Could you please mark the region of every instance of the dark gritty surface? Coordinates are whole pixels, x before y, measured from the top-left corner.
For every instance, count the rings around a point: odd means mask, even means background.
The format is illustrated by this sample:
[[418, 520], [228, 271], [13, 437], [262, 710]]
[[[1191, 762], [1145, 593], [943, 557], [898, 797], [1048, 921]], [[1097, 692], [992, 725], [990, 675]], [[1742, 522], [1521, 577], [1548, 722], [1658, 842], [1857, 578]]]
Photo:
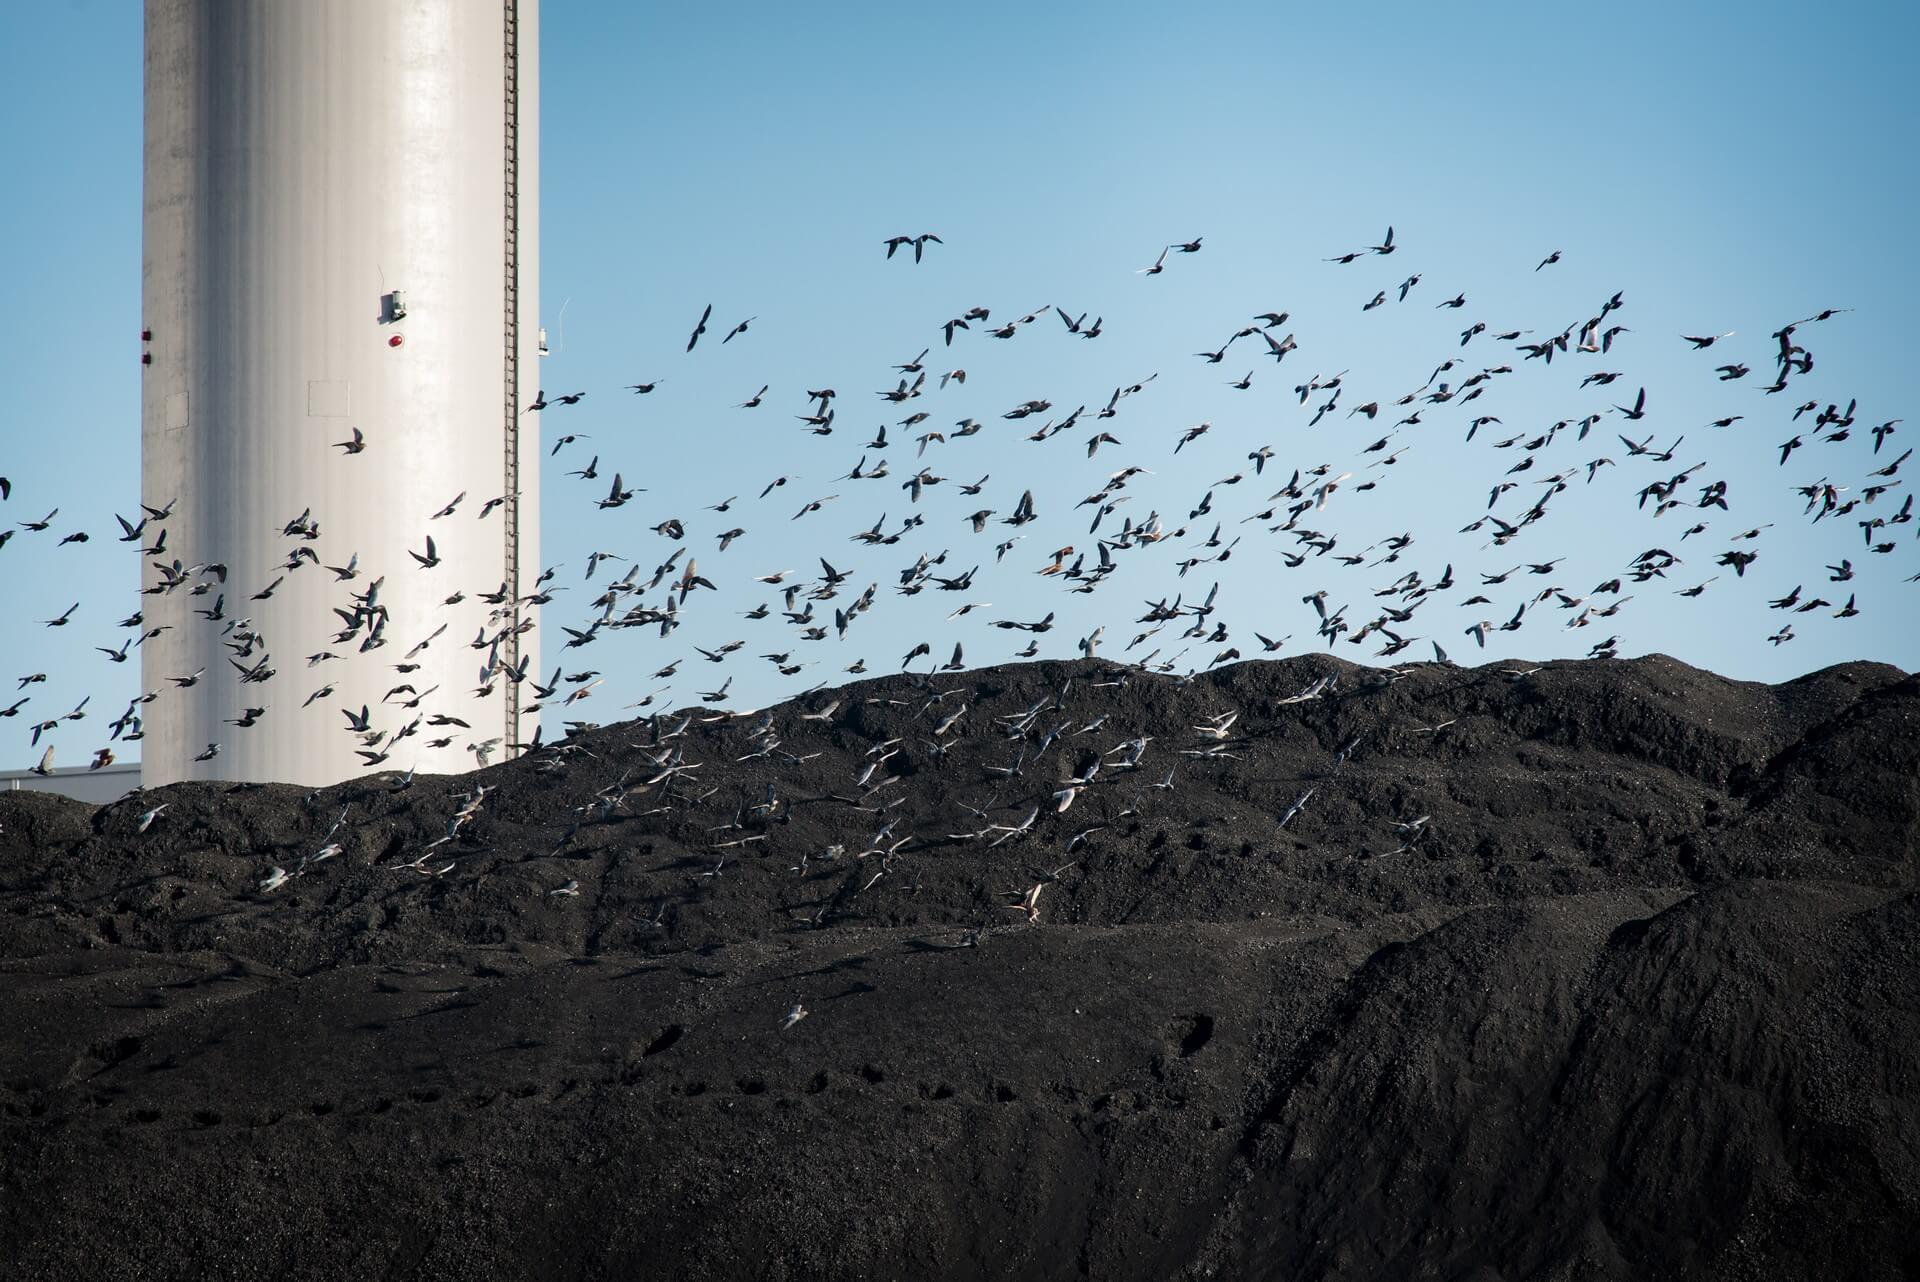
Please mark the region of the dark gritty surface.
[[[1886, 665], [1846, 664], [1777, 687], [1731, 682], [1660, 657], [1515, 669], [1413, 665], [1393, 675], [1316, 657], [1235, 666], [1184, 684], [1102, 663], [1043, 663], [941, 677], [873, 680], [749, 717], [601, 729], [533, 757], [460, 778], [372, 778], [320, 791], [183, 784], [97, 810], [33, 793], [0, 796], [0, 1259], [17, 1278], [1167, 1278], [1900, 1278], [1920, 1274], [1920, 681]], [[1063, 815], [1050, 794], [1094, 757], [1139, 734], [1154, 736], [1137, 771], [1103, 770]], [[268, 894], [259, 881], [315, 852], [345, 806], [341, 851]], [[1191, 757], [1203, 719], [1237, 709], [1225, 759]], [[481, 804], [421, 872], [408, 869], [481, 783]], [[1040, 804], [1032, 832], [999, 845], [952, 836], [1019, 821]], [[1022, 742], [998, 722], [1054, 696]], [[1006, 904], [1051, 872], [1032, 924]], [[900, 737], [867, 786], [855, 785], [877, 743]], [[697, 768], [645, 787], [674, 749]], [[967, 712], [932, 752], [934, 726], [965, 704]], [[1330, 693], [1282, 703], [1328, 674]], [[840, 697], [831, 722], [798, 719]]]

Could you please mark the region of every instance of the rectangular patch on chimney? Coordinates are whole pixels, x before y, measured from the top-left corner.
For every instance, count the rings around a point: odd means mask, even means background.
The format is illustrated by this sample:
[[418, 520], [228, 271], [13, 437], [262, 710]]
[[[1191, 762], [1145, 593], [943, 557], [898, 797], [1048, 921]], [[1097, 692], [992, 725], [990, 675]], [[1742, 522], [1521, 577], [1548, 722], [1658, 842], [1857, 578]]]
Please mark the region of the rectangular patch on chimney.
[[350, 401], [350, 383], [345, 380], [308, 380], [308, 417], [346, 417], [351, 414]]

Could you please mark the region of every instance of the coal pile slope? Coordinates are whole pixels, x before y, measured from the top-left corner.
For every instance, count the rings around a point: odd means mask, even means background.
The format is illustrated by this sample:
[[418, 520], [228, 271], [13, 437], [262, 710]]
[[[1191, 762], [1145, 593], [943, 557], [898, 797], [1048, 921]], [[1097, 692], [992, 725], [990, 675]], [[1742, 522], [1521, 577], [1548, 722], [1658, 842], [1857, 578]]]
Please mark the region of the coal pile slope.
[[1848, 664], [1775, 687], [1731, 682], [1658, 656], [1637, 661], [1365, 670], [1324, 656], [1239, 665], [1181, 682], [1095, 661], [872, 680], [756, 714], [694, 713], [583, 731], [530, 757], [457, 779], [378, 776], [322, 791], [180, 785], [96, 810], [30, 793], [0, 797], [0, 1254], [29, 1277], [623, 1277], [1558, 1278], [1911, 1276], [1920, 1263], [1920, 681], [1886, 665]]

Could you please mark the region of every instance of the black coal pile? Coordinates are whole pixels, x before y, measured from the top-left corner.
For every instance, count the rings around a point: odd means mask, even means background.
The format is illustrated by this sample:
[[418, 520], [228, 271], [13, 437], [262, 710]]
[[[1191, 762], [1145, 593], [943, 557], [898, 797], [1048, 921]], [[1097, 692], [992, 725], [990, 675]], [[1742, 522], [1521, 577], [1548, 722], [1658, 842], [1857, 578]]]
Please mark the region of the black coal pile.
[[1311, 656], [1174, 679], [1093, 660], [868, 681], [754, 714], [699, 710], [582, 731], [520, 759], [459, 778], [376, 776], [323, 790], [179, 784], [96, 809], [33, 793], [0, 796], [0, 1258], [7, 1278], [1318, 1279], [1914, 1278], [1920, 1260], [1920, 680], [1882, 664], [1845, 664], [1776, 687], [1729, 681], [1667, 659], [1384, 671]]

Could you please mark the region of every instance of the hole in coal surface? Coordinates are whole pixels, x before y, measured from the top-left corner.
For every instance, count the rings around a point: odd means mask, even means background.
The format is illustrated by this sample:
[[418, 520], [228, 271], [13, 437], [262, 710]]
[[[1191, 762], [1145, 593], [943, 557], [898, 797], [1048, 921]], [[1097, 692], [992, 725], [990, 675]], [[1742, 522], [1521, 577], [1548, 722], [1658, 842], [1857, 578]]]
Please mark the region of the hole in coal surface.
[[885, 1080], [885, 1075], [883, 1070], [876, 1066], [869, 1064], [863, 1066], [860, 1071], [861, 1077], [870, 1084], [879, 1084]]
[[643, 1056], [653, 1056], [672, 1048], [685, 1033], [683, 1026], [676, 1024], [668, 1026], [650, 1042], [643, 1052]]
[[91, 1048], [93, 1056], [109, 1067], [126, 1061], [139, 1053], [143, 1047], [143, 1042], [138, 1037], [124, 1036], [110, 1043], [97, 1044]]
[[1373, 966], [1387, 963], [1398, 954], [1405, 950], [1406, 946], [1405, 942], [1395, 941], [1384, 945], [1367, 958], [1366, 966]]
[[1193, 1017], [1179, 1044], [1179, 1053], [1182, 1058], [1189, 1057], [1199, 1052], [1212, 1038], [1215, 1026], [1213, 1017], [1202, 1014]]
[[736, 1085], [739, 1092], [744, 1095], [757, 1095], [765, 1093], [768, 1085], [763, 1080], [750, 1078], [737, 1080]]
[[309, 1106], [311, 1113], [317, 1117], [324, 1117], [330, 1115], [334, 1110], [334, 1105], [326, 1101], [316, 1101]]
[[823, 1072], [815, 1074], [809, 1081], [806, 1087], [807, 1094], [818, 1094], [826, 1091], [828, 1084], [828, 1076]]
[[1003, 1103], [1017, 1102], [1019, 1095], [1008, 1085], [1004, 1083], [997, 1083], [993, 1090], [993, 1097], [996, 1102]]
[[1608, 943], [1610, 947], [1631, 947], [1637, 944], [1645, 937], [1651, 924], [1650, 918], [1628, 920], [1622, 923], [1610, 933]]
[[219, 1126], [223, 1119], [219, 1113], [203, 1109], [192, 1113], [192, 1121], [200, 1127], [209, 1128]]

